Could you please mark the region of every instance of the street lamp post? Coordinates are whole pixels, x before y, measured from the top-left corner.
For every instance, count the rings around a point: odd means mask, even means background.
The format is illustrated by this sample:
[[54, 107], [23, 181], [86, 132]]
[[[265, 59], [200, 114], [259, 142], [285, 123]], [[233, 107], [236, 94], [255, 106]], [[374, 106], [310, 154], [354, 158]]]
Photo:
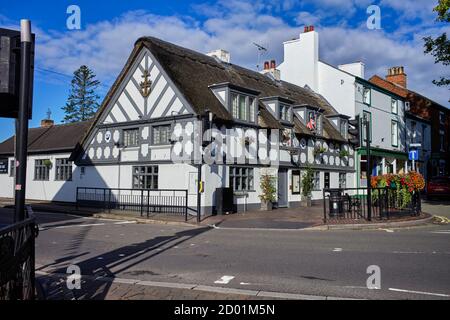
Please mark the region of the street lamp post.
[[367, 117], [363, 119], [363, 124], [365, 125], [366, 137], [366, 146], [367, 168], [367, 220], [371, 222], [372, 216], [372, 212], [371, 191], [371, 169], [372, 171], [371, 162], [370, 141], [370, 121]]
[[23, 19], [21, 22], [21, 43], [20, 66], [19, 106], [19, 110], [17, 122], [16, 138], [16, 151], [15, 168], [16, 172], [15, 195], [15, 222], [24, 220], [25, 216], [25, 191], [26, 177], [27, 155], [28, 132], [29, 107], [32, 102], [30, 98], [31, 61], [32, 40], [31, 29], [31, 24], [29, 20]]

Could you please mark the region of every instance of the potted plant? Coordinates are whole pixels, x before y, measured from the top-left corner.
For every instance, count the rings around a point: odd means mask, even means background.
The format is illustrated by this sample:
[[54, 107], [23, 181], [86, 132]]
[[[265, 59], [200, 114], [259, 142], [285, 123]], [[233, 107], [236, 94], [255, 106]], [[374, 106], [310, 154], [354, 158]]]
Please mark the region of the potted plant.
[[307, 167], [305, 172], [302, 178], [301, 184], [302, 188], [302, 197], [301, 206], [308, 207], [312, 206], [311, 195], [314, 186], [313, 179], [313, 172], [311, 168]]
[[48, 168], [52, 168], [52, 164], [51, 160], [47, 159], [46, 158], [43, 162], [44, 165]]
[[261, 175], [260, 185], [261, 191], [262, 192], [259, 196], [259, 197], [261, 201], [261, 210], [266, 211], [272, 210], [273, 204], [276, 200], [276, 194], [275, 179], [272, 175], [266, 174], [262, 174], [264, 175]]
[[349, 152], [347, 150], [343, 149], [342, 148], [339, 152], [339, 158], [343, 161], [344, 165], [347, 165], [348, 161]]
[[313, 153], [315, 157], [319, 155], [321, 155], [327, 151], [327, 149], [325, 147], [321, 146], [316, 146], [314, 149]]

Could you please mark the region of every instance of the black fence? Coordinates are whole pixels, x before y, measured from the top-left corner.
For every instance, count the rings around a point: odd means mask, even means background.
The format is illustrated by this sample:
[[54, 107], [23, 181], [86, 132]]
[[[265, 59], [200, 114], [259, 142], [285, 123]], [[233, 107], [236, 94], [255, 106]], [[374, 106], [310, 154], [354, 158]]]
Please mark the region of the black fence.
[[[369, 220], [368, 209], [368, 203], [367, 188], [339, 188], [337, 189], [324, 189], [323, 193], [324, 221], [339, 219], [357, 220], [358, 219]], [[396, 189], [386, 188], [371, 188], [371, 213], [370, 220], [375, 220], [390, 219], [405, 216], [415, 216], [420, 214], [421, 210], [421, 199], [420, 192], [415, 191], [406, 195]]]
[[39, 232], [35, 223], [35, 218], [30, 208], [27, 208], [27, 219], [0, 229], [0, 300], [29, 300], [34, 299], [35, 291], [35, 238]]
[[188, 206], [188, 190], [182, 189], [133, 189], [77, 187], [76, 198], [76, 202], [77, 210], [80, 206], [95, 208], [100, 208], [106, 211], [117, 210], [132, 211], [139, 212], [141, 217], [145, 216], [149, 217], [153, 213], [168, 215], [184, 215], [186, 222], [189, 214], [194, 215], [197, 211]]

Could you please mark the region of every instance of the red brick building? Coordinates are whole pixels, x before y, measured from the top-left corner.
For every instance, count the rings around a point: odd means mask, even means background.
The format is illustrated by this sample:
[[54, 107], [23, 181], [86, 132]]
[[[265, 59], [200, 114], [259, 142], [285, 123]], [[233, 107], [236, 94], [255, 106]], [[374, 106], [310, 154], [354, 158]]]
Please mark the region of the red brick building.
[[428, 165], [428, 177], [440, 175], [450, 175], [450, 110], [444, 106], [422, 95], [407, 88], [407, 77], [403, 67], [399, 67], [393, 67], [388, 69], [388, 73], [385, 78], [375, 75], [370, 78], [369, 81], [389, 91], [401, 96], [406, 99], [407, 103], [406, 108], [409, 108], [409, 112], [429, 121], [431, 125], [431, 160]]

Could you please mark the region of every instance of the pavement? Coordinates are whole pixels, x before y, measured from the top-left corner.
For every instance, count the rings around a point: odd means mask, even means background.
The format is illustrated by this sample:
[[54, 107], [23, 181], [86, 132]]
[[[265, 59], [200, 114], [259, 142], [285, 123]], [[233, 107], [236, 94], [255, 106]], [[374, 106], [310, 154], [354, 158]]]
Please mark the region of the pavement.
[[[426, 213], [429, 207], [434, 212], [439, 212], [443, 210], [442, 208], [436, 208], [431, 205], [425, 205], [424, 213], [418, 216], [394, 216], [387, 220], [382, 220], [374, 219], [370, 222], [362, 219], [338, 219], [330, 220], [325, 224], [323, 221], [323, 206], [317, 204], [310, 207], [288, 208], [281, 208], [270, 211], [264, 211], [256, 210], [238, 213], [223, 215], [203, 216], [199, 225], [194, 216], [189, 216], [188, 221], [184, 221], [184, 216], [178, 215], [151, 214], [150, 217], [140, 217], [139, 213], [115, 210], [111, 212], [106, 212], [100, 209], [92, 208], [76, 208], [73, 204], [61, 203], [54, 203], [43, 201], [29, 201], [28, 204], [31, 205], [34, 211], [63, 213], [100, 218], [112, 219], [131, 220], [141, 223], [152, 223], [173, 225], [202, 226], [211, 226], [215, 228], [226, 229], [277, 229], [284, 230], [313, 228], [317, 230], [340, 229], [367, 229], [387, 227], [395, 227], [410, 226], [428, 223], [432, 216]], [[0, 198], [0, 206], [11, 207], [13, 203], [11, 199]], [[444, 205], [444, 209], [450, 206]]]
[[[239, 299], [257, 299], [264, 297], [287, 299], [333, 299], [337, 298], [362, 299], [450, 299], [450, 276], [448, 269], [450, 262], [450, 226], [430, 224], [413, 228], [364, 230], [331, 230], [326, 232], [310, 230], [260, 230], [216, 229], [204, 226], [140, 224], [133, 221], [102, 219], [59, 213], [36, 212], [40, 233], [36, 243], [36, 262], [38, 278], [44, 281], [53, 275], [62, 277], [59, 282], [63, 284], [68, 266], [75, 265], [79, 267], [84, 278], [108, 280], [88, 282], [85, 295], [77, 296], [77, 291], [72, 298], [101, 299], [144, 299], [152, 297], [164, 299], [225, 299], [229, 297]], [[368, 289], [366, 283], [369, 277], [368, 268], [374, 265], [380, 268], [381, 289]], [[71, 298], [61, 291], [60, 295], [50, 294], [45, 295], [54, 299]], [[48, 285], [48, 292], [59, 292]], [[8, 215], [2, 210], [0, 216]]]

